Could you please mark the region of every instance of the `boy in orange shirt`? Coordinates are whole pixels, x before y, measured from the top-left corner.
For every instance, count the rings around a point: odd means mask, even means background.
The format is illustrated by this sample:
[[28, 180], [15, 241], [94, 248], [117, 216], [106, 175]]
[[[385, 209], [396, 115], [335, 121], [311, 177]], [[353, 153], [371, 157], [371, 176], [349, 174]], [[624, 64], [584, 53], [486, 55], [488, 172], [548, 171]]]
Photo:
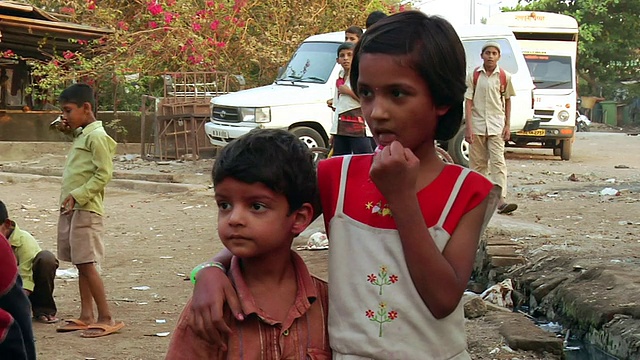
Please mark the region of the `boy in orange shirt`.
[[198, 270], [212, 265], [226, 272], [240, 298], [240, 303], [246, 318], [242, 321], [233, 318], [229, 311], [224, 316], [232, 328], [224, 340], [222, 347], [197, 336], [188, 324], [192, 315], [192, 303], [188, 302], [179, 319], [168, 349], [167, 359], [260, 359], [262, 353], [277, 354], [276, 358], [327, 360], [331, 358], [327, 329], [328, 288], [326, 282], [310, 275], [303, 261], [291, 248], [292, 241], [312, 222], [314, 211], [313, 206], [316, 195], [316, 176], [311, 154], [306, 146], [293, 135], [283, 130], [254, 130], [226, 146], [216, 160], [213, 171], [213, 179], [218, 210], [218, 234], [223, 244], [233, 256], [228, 272], [221, 263], [203, 263], [192, 272], [192, 282]]

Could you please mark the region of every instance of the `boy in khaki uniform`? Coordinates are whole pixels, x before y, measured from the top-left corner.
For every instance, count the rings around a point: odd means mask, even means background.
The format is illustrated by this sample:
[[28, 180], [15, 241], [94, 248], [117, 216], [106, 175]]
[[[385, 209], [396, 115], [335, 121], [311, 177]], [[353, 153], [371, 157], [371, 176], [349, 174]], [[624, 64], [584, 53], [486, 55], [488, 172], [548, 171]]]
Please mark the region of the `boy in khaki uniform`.
[[[469, 167], [485, 176], [489, 175], [490, 180], [502, 188], [502, 197], [498, 206], [498, 213], [509, 214], [518, 209], [516, 204], [506, 202], [507, 186], [507, 169], [504, 154], [505, 143], [510, 137], [511, 96], [515, 95], [510, 73], [498, 67], [498, 62], [501, 55], [500, 45], [494, 41], [489, 41], [483, 45], [481, 55], [484, 63], [467, 76], [467, 90], [465, 94], [465, 116], [466, 126], [465, 139], [470, 144]], [[507, 81], [504, 85], [501, 77]]]
[[[74, 141], [67, 157], [62, 179], [61, 203], [58, 225], [58, 256], [60, 260], [72, 262], [78, 268], [81, 311], [79, 319], [66, 319], [66, 324], [56, 329], [60, 332], [83, 330], [82, 337], [98, 337], [108, 335], [118, 331], [124, 326], [124, 322], [116, 322], [112, 317], [107, 301], [103, 282], [98, 271], [97, 264], [103, 259], [104, 245], [102, 241], [104, 206], [104, 191], [107, 184], [111, 179], [113, 170], [112, 158], [115, 153], [116, 143], [105, 131], [100, 121], [96, 121], [94, 114], [95, 101], [92, 88], [85, 84], [74, 84], [63, 91], [59, 98], [63, 111], [62, 116], [63, 126], [68, 127], [73, 131]], [[95, 318], [93, 307], [94, 301], [99, 315]]]

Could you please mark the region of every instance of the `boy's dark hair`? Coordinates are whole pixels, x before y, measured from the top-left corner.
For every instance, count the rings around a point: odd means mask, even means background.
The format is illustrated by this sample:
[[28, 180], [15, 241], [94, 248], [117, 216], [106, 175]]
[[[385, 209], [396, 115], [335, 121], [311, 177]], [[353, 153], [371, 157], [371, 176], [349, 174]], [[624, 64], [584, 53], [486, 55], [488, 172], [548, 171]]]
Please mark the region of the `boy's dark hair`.
[[361, 38], [363, 34], [363, 29], [359, 27], [354, 25], [349, 27], [345, 30], [345, 33], [355, 34], [358, 38]]
[[430, 16], [418, 11], [406, 11], [386, 17], [365, 33], [356, 46], [351, 66], [350, 79], [352, 88], [357, 89], [359, 74], [359, 58], [366, 53], [373, 53], [400, 56], [405, 56], [409, 60], [407, 65], [414, 69], [418, 73], [430, 90], [435, 106], [449, 106], [448, 112], [439, 117], [436, 129], [435, 140], [449, 140], [457, 133], [462, 122], [464, 94], [466, 89], [466, 62], [464, 48], [457, 34], [451, 24], [443, 18], [436, 16]]
[[297, 210], [305, 203], [316, 204], [316, 173], [312, 154], [307, 146], [294, 135], [284, 130], [268, 129], [256, 129], [236, 139], [222, 149], [215, 162], [212, 175], [214, 187], [225, 179], [230, 177], [245, 183], [261, 183], [277, 193], [283, 194], [287, 198], [290, 212]]
[[381, 11], [372, 11], [368, 16], [366, 20], [366, 29], [368, 29], [373, 25], [380, 20], [385, 18], [389, 16], [388, 15]]
[[9, 218], [7, 209], [5, 205], [1, 200], [0, 202], [0, 224], [4, 223], [8, 218]]
[[68, 103], [72, 103], [77, 105], [78, 107], [82, 106], [86, 102], [90, 103], [92, 107], [92, 111], [96, 111], [95, 106], [94, 90], [88, 85], [83, 83], [77, 83], [68, 87], [60, 94], [59, 99], [60, 104]]
[[352, 50], [354, 49], [356, 45], [353, 43], [349, 42], [345, 42], [341, 44], [340, 44], [337, 50], [337, 57], [341, 56], [340, 55], [340, 52], [344, 50]]

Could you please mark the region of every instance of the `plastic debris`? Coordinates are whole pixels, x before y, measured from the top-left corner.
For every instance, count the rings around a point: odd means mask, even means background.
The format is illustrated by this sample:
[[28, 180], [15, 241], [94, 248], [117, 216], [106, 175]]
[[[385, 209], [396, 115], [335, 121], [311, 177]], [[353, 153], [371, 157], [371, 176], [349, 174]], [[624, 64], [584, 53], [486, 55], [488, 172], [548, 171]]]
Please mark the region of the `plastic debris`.
[[513, 287], [511, 279], [506, 279], [501, 282], [492, 286], [483, 292], [481, 295], [482, 298], [487, 301], [502, 307], [512, 309], [514, 305], [513, 303], [512, 296]]
[[73, 267], [75, 268], [63, 269], [57, 269], [56, 272], [56, 278], [61, 279], [71, 279], [78, 278], [78, 272], [77, 268]]
[[150, 289], [150, 287], [148, 286], [135, 286], [131, 287], [131, 289], [136, 290], [145, 291]]
[[600, 191], [600, 195], [603, 196], [616, 196], [620, 194], [620, 192], [616, 189], [608, 187]]
[[320, 232], [316, 232], [310, 236], [308, 241], [306, 245], [298, 247], [297, 250], [324, 250], [329, 248], [329, 242], [328, 238], [325, 233]]

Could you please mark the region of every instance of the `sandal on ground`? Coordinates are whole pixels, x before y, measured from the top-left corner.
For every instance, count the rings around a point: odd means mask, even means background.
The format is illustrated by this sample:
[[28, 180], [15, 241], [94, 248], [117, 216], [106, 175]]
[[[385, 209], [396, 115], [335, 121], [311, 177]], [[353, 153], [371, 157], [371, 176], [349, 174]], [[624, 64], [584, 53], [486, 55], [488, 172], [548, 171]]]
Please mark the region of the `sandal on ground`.
[[[89, 325], [87, 329], [81, 334], [81, 337], [88, 338], [93, 338], [100, 337], [112, 334], [117, 332], [125, 326], [124, 322], [120, 321], [113, 325], [105, 324], [100, 324], [98, 323]], [[100, 330], [97, 333], [96, 330]]]
[[82, 321], [77, 319], [66, 319], [64, 320], [65, 324], [63, 325], [62, 325], [55, 330], [58, 332], [69, 332], [83, 330], [87, 330], [89, 326], [89, 325]]
[[41, 314], [33, 317], [33, 320], [40, 323], [47, 324], [51, 324], [59, 322], [61, 320], [53, 315]]
[[517, 204], [511, 203], [505, 203], [501, 205], [497, 209], [499, 214], [510, 214], [518, 208]]

